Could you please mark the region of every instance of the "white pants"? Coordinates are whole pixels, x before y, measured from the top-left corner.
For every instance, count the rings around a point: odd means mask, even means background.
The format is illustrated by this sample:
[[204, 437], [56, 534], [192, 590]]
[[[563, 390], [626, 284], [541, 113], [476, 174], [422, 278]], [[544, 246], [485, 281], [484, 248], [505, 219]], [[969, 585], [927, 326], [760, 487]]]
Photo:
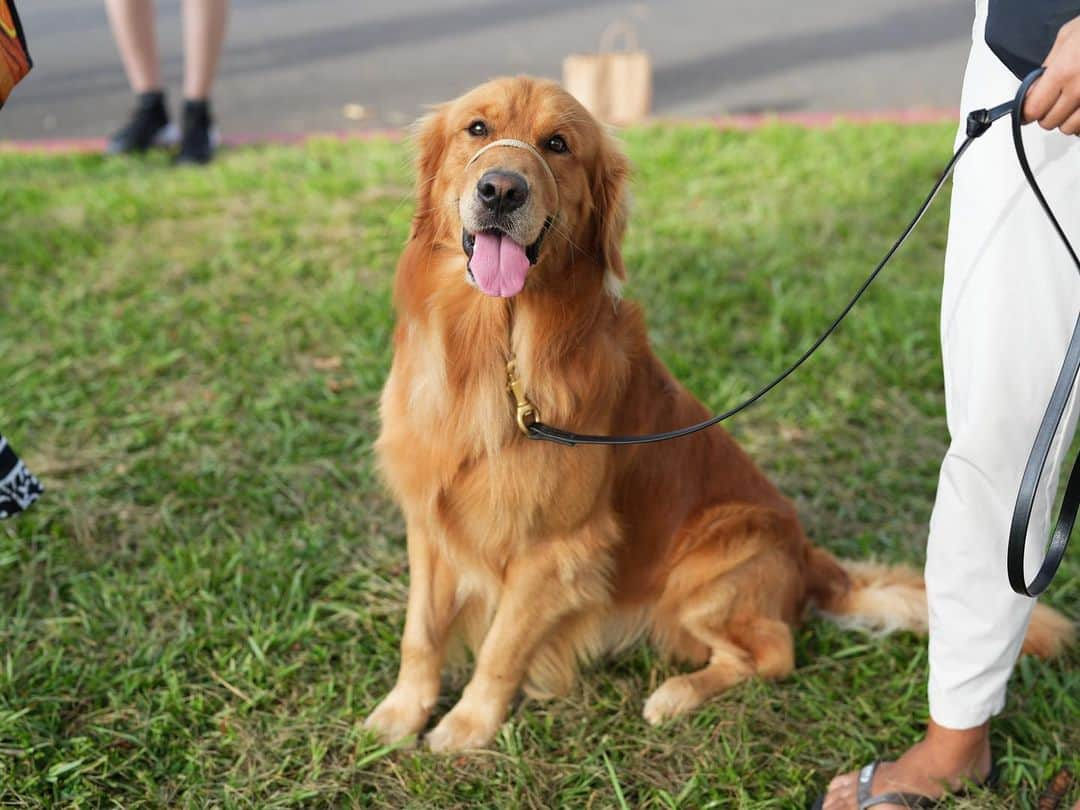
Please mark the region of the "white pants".
[[[1007, 682], [1019, 652], [1034, 602], [1011, 592], [1006, 576], [1006, 550], [1009, 524], [1023, 469], [1062, 361], [1080, 306], [1080, 277], [1025, 182], [1014, 155], [1008, 119], [1003, 119], [971, 146], [956, 168], [946, 258], [941, 323], [947, 414], [951, 443], [941, 468], [938, 491], [930, 527], [925, 574], [930, 607], [929, 696], [931, 718], [942, 726], [961, 730], [980, 725], [1003, 708]], [[1057, 216], [1075, 246], [1080, 244], [1080, 139], [1028, 125], [1023, 132], [1032, 168]], [[977, 0], [972, 48], [963, 86], [961, 112], [993, 106], [1014, 96], [1019, 82], [988, 48], [983, 37], [987, 0]], [[1028, 568], [1032, 573], [1044, 547], [1059, 470], [1076, 422], [1072, 403], [1054, 448], [1031, 522]]]

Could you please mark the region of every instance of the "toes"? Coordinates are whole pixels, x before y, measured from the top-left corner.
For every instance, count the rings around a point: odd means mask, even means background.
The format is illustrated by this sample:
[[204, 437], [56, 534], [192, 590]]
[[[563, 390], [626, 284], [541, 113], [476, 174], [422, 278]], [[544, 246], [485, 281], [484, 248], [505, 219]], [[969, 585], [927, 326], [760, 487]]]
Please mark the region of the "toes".
[[857, 803], [857, 796], [856, 792], [858, 773], [848, 773], [837, 776], [830, 782], [824, 802], [821, 810], [855, 810]]
[[657, 725], [665, 721], [683, 714], [697, 707], [702, 701], [701, 697], [688, 679], [684, 676], [675, 676], [664, 682], [647, 700], [643, 709], [643, 717], [652, 725]]
[[[858, 804], [858, 771], [835, 776], [830, 783], [821, 810], [857, 810]], [[897, 806], [890, 804], [874, 805], [882, 810], [892, 810]], [[872, 796], [882, 791], [878, 789], [872, 790]], [[879, 785], [876, 777], [874, 785]], [[886, 768], [889, 763], [882, 763]]]
[[829, 791], [840, 790], [851, 787], [857, 783], [858, 774], [853, 772], [839, 775], [833, 778], [828, 787]]

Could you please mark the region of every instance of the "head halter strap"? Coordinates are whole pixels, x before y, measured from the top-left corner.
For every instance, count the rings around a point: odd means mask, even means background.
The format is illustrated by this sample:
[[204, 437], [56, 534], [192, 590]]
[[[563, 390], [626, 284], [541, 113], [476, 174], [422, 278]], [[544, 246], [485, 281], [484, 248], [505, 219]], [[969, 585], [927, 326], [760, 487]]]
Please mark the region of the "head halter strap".
[[501, 147], [522, 149], [531, 153], [539, 162], [543, 166], [555, 189], [557, 199], [559, 194], [558, 182], [553, 171], [545, 158], [533, 145], [521, 140], [509, 138], [494, 141], [482, 147], [468, 161], [466, 168], [470, 166], [482, 155], [490, 150]]

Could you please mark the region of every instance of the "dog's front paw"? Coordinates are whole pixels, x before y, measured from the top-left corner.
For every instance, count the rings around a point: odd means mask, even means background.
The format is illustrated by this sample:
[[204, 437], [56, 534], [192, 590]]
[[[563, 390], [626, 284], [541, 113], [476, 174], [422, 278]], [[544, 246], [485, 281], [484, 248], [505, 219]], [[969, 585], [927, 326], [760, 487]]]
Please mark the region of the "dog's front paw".
[[364, 728], [374, 731], [383, 742], [396, 742], [419, 732], [428, 720], [434, 701], [425, 703], [414, 691], [396, 686], [368, 717], [364, 724]]
[[501, 724], [498, 717], [474, 712], [459, 703], [425, 738], [426, 745], [434, 752], [449, 752], [482, 748], [489, 744], [495, 736]]
[[686, 676], [675, 676], [668, 679], [647, 699], [643, 711], [644, 718], [652, 725], [657, 725], [665, 721], [686, 713], [700, 705], [702, 699], [698, 692]]

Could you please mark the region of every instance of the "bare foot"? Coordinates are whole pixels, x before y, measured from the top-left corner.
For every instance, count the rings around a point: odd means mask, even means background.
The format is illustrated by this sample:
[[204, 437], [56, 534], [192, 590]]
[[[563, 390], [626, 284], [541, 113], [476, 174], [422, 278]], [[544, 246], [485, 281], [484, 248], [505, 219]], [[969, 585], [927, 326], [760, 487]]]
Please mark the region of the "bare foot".
[[[972, 729], [958, 730], [944, 728], [931, 721], [925, 738], [914, 745], [894, 762], [883, 762], [875, 772], [871, 788], [871, 796], [894, 792], [912, 793], [936, 798], [970, 783], [982, 783], [990, 774], [991, 764], [988, 723]], [[822, 810], [855, 810], [857, 806], [858, 771], [835, 777], [830, 784]], [[896, 808], [902, 810], [903, 805], [881, 804], [874, 808]]]

